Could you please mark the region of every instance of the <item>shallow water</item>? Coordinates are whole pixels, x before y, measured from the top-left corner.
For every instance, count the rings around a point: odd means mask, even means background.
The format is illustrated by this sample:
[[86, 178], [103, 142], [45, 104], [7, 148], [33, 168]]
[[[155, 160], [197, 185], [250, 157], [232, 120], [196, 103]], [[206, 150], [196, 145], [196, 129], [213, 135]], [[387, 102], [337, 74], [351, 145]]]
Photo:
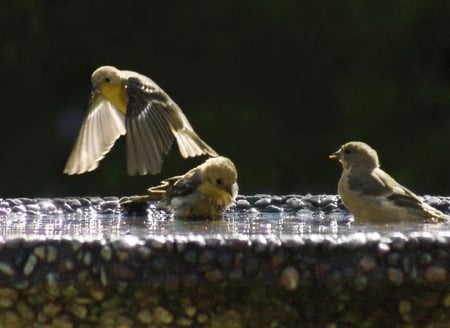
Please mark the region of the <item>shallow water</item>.
[[141, 238], [172, 235], [180, 236], [199, 235], [206, 237], [210, 236], [228, 238], [239, 236], [255, 237], [260, 236], [278, 238], [293, 236], [300, 237], [320, 236], [337, 239], [357, 233], [378, 233], [382, 236], [394, 233], [431, 232], [450, 233], [450, 224], [399, 223], [395, 224], [356, 224], [348, 213], [341, 211], [328, 214], [321, 212], [299, 211], [295, 213], [227, 213], [222, 220], [214, 221], [188, 221], [176, 219], [165, 213], [153, 212], [145, 216], [128, 216], [121, 214], [99, 214], [95, 212], [34, 216], [12, 213], [0, 219], [0, 236], [6, 239], [18, 236], [39, 237], [77, 237], [93, 239], [114, 239], [129, 235]]
[[[151, 205], [139, 211], [140, 215], [125, 215], [117, 197], [109, 200], [99, 199], [14, 200], [0, 201], [0, 238], [2, 254], [0, 264], [0, 327], [21, 327], [41, 323], [35, 327], [60, 326], [113, 327], [146, 327], [152, 322], [188, 323], [191, 327], [202, 321], [204, 327], [223, 327], [225, 321], [235, 327], [260, 327], [269, 322], [272, 327], [312, 326], [359, 326], [362, 321], [366, 327], [430, 326], [437, 323], [449, 328], [450, 293], [448, 279], [450, 224], [399, 223], [395, 224], [356, 224], [351, 215], [335, 202], [324, 205], [319, 197], [312, 198], [317, 205], [305, 203], [300, 207], [285, 205], [256, 209], [257, 201], [246, 207], [235, 206], [219, 221], [188, 221], [177, 219]], [[186, 308], [190, 308], [191, 317], [186, 317]], [[270, 307], [273, 311], [260, 311]]]

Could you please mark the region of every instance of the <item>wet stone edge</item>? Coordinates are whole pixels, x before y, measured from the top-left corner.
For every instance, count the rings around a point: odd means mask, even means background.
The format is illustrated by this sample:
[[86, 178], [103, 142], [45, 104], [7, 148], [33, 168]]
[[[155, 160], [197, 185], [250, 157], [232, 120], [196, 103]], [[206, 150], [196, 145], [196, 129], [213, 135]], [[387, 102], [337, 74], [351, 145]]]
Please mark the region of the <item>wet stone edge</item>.
[[[14, 238], [0, 241], [0, 285], [12, 284], [18, 287], [48, 280], [50, 273], [53, 283], [78, 282], [82, 286], [97, 284], [105, 287], [120, 281], [127, 282], [127, 285], [144, 283], [156, 289], [169, 287], [166, 279], [172, 275], [179, 275], [179, 288], [183, 285], [182, 277], [195, 277], [198, 284], [219, 283], [227, 280], [271, 284], [290, 290], [295, 290], [302, 284], [314, 284], [319, 277], [321, 282], [330, 278], [335, 281], [350, 282], [360, 281], [354, 288], [364, 288], [363, 280], [371, 281], [382, 280], [398, 285], [409, 283], [420, 285], [449, 284], [450, 232], [415, 232], [406, 234], [394, 232], [383, 236], [377, 233], [357, 233], [337, 238], [324, 235], [312, 235], [308, 237], [295, 236], [280, 238], [263, 236], [241, 237], [164, 236], [141, 239], [130, 235], [114, 240], [89, 240], [81, 238], [41, 239]], [[288, 272], [298, 275], [297, 282], [283, 283], [283, 275], [288, 268]]]
[[[288, 323], [295, 318], [318, 324], [373, 320], [365, 325], [374, 327], [378, 324], [423, 323], [450, 320], [450, 232], [416, 232], [407, 234], [397, 233], [382, 236], [377, 233], [357, 233], [339, 238], [319, 235], [301, 238], [296, 236], [281, 238], [260, 236], [240, 237], [165, 236], [142, 239], [132, 236], [126, 236], [115, 240], [59, 239], [31, 240], [20, 238], [3, 240], [0, 244], [0, 318], [12, 312], [22, 319], [26, 317], [36, 319], [41, 315], [43, 323], [63, 313], [68, 321], [95, 323], [101, 316], [90, 308], [98, 307], [100, 311], [116, 311], [125, 304], [129, 312], [130, 326], [161, 321], [171, 326], [177, 320], [186, 321], [186, 326], [196, 326], [202, 320], [218, 320], [218, 309], [227, 309], [233, 313], [234, 320], [243, 320], [244, 302], [254, 302], [258, 306], [284, 306], [271, 314], [270, 320]], [[290, 306], [292, 310], [285, 312], [285, 306]], [[426, 312], [413, 310], [426, 308]], [[237, 305], [230, 310], [231, 303]]]

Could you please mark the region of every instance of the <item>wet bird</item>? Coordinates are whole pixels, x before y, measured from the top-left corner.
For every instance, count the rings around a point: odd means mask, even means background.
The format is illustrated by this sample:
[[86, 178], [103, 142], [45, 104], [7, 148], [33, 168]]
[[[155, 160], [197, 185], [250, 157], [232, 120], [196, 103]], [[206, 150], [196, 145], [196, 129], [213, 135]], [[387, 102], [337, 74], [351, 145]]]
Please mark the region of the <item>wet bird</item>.
[[367, 144], [353, 141], [342, 145], [339, 150], [328, 157], [338, 159], [344, 168], [338, 184], [338, 192], [345, 206], [355, 216], [355, 221], [362, 222], [385, 222], [408, 221], [443, 222], [450, 220], [449, 216], [423, 202], [420, 198], [411, 191], [400, 184], [380, 168], [377, 152]]
[[127, 206], [138, 203], [146, 202], [150, 200], [160, 200], [169, 210], [173, 211], [175, 217], [189, 219], [219, 219], [225, 210], [231, 205], [238, 193], [237, 174], [235, 166], [231, 160], [227, 158], [219, 156], [210, 158], [200, 165], [192, 169], [185, 174], [180, 176], [176, 176], [165, 180], [159, 185], [148, 189], [148, 195], [132, 197], [121, 204]]
[[136, 72], [118, 69], [112, 66], [102, 66], [92, 73], [92, 91], [89, 103], [87, 116], [82, 124], [77, 140], [65, 166], [64, 173], [71, 175], [83, 173], [94, 170], [98, 167], [100, 161], [110, 150], [119, 137], [126, 134], [127, 152], [127, 166], [129, 175], [139, 174], [144, 175], [149, 173], [154, 174], [161, 172], [163, 155], [167, 154], [175, 138], [181, 154], [184, 158], [202, 155], [217, 156], [216, 152], [198, 136], [180, 108], [158, 85], [149, 78]]

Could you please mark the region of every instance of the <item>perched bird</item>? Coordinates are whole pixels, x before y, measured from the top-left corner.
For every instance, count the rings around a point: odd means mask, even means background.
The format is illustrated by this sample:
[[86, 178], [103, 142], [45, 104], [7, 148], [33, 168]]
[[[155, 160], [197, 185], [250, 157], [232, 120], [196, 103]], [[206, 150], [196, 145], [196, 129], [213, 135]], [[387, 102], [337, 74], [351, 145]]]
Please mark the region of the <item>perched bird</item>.
[[227, 158], [219, 156], [210, 158], [200, 165], [192, 169], [185, 174], [180, 176], [176, 176], [162, 181], [161, 185], [156, 186], [148, 189], [149, 194], [142, 196], [135, 196], [121, 204], [128, 205], [135, 203], [145, 202], [149, 200], [161, 200], [163, 204], [173, 211], [175, 217], [193, 219], [219, 219], [225, 210], [231, 205], [238, 193], [237, 174], [235, 166], [231, 160]]
[[175, 137], [181, 154], [184, 158], [202, 155], [217, 156], [216, 152], [197, 135], [179, 106], [154, 82], [149, 78], [133, 71], [121, 70], [111, 66], [102, 66], [92, 73], [92, 91], [89, 103], [87, 116], [82, 124], [78, 138], [65, 166], [64, 173], [69, 174], [81, 174], [96, 169], [100, 161], [110, 150], [119, 136], [127, 134], [127, 165], [129, 174], [155, 174], [160, 172], [163, 160], [162, 155], [167, 154], [170, 149]]
[[401, 185], [389, 175], [380, 168], [377, 152], [367, 144], [353, 141], [342, 145], [338, 151], [330, 155], [330, 158], [339, 160], [344, 168], [338, 184], [338, 192], [344, 204], [347, 208], [354, 216], [356, 221], [365, 222], [423, 221], [428, 222], [439, 222], [448, 221], [450, 217], [425, 203], [411, 191]]

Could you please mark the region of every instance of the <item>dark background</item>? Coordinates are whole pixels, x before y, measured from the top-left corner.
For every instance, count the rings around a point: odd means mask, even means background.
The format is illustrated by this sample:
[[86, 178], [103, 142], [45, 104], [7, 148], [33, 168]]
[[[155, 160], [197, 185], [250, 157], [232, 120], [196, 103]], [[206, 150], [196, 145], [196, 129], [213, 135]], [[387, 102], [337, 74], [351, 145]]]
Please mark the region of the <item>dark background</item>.
[[232, 1], [47, 1], [17, 0], [0, 2], [1, 118], [0, 141], [0, 197], [38, 197], [74, 195], [123, 195], [143, 193], [147, 187], [166, 177], [179, 174], [202, 162], [204, 158], [182, 160], [175, 145], [167, 157], [161, 175], [130, 177], [126, 175], [124, 137], [119, 141], [94, 172], [79, 176], [64, 176], [62, 171], [85, 113], [90, 91], [90, 74], [99, 66], [106, 64], [137, 71], [152, 78], [179, 104], [200, 136], [221, 154], [230, 157], [238, 168], [241, 193], [335, 193], [341, 167], [327, 157], [347, 140], [363, 140], [378, 150], [384, 168], [398, 180], [420, 194], [450, 194], [450, 0], [372, 1], [270, 1], [266, 0]]

